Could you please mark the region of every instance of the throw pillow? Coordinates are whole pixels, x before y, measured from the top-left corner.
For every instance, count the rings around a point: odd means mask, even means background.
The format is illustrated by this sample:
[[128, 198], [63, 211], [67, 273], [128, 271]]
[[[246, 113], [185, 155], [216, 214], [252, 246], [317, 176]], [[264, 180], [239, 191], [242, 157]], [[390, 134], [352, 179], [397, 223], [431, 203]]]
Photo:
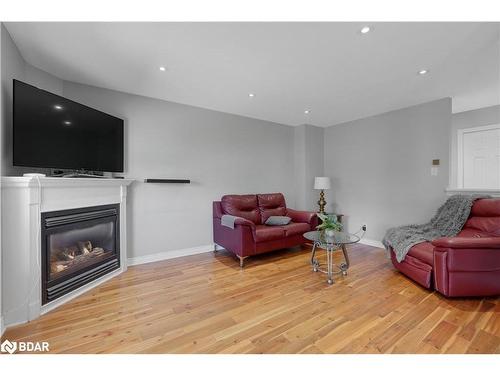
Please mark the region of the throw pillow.
[[265, 221], [265, 225], [273, 226], [277, 226], [286, 225], [290, 223], [291, 219], [290, 217], [284, 216], [271, 216]]

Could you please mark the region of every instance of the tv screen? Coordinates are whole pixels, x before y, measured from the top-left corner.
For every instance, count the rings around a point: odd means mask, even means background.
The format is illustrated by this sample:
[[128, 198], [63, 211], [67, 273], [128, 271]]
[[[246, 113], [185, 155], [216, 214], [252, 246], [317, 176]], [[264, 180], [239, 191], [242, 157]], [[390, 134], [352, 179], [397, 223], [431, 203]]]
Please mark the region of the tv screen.
[[19, 81], [14, 80], [13, 129], [13, 166], [19, 166], [113, 172], [123, 172], [123, 120], [105, 113]]

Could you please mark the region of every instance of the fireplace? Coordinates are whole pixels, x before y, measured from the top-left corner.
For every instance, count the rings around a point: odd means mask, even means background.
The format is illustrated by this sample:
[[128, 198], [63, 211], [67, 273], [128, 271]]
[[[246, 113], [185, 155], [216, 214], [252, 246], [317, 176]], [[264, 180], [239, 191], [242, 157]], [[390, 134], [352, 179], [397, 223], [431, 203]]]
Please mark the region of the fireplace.
[[42, 258], [42, 305], [50, 302], [120, 267], [119, 218], [120, 204], [100, 206], [58, 211], [46, 212], [41, 214]]

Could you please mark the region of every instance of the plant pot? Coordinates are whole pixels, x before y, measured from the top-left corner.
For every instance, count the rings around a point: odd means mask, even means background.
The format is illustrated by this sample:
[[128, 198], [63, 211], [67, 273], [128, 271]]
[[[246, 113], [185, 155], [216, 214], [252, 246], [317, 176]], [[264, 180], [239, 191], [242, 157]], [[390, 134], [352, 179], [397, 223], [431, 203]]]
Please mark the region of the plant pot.
[[336, 231], [332, 229], [328, 229], [324, 230], [324, 232], [325, 236], [330, 238], [335, 236], [335, 233]]

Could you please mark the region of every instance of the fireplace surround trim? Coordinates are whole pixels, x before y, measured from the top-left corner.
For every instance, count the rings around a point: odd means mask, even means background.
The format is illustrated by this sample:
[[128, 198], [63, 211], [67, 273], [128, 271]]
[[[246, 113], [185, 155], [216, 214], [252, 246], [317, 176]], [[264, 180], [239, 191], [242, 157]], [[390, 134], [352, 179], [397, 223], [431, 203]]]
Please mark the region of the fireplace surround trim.
[[[2, 237], [2, 300], [2, 313], [6, 327], [32, 320], [84, 293], [126, 270], [127, 266], [127, 235], [126, 231], [127, 205], [127, 188], [134, 180], [128, 179], [56, 178], [48, 177], [1, 177], [2, 221], [3, 228]], [[107, 205], [119, 203], [120, 213], [119, 218], [120, 264], [119, 268], [61, 297], [42, 306], [41, 279], [41, 214], [46, 212]]]

